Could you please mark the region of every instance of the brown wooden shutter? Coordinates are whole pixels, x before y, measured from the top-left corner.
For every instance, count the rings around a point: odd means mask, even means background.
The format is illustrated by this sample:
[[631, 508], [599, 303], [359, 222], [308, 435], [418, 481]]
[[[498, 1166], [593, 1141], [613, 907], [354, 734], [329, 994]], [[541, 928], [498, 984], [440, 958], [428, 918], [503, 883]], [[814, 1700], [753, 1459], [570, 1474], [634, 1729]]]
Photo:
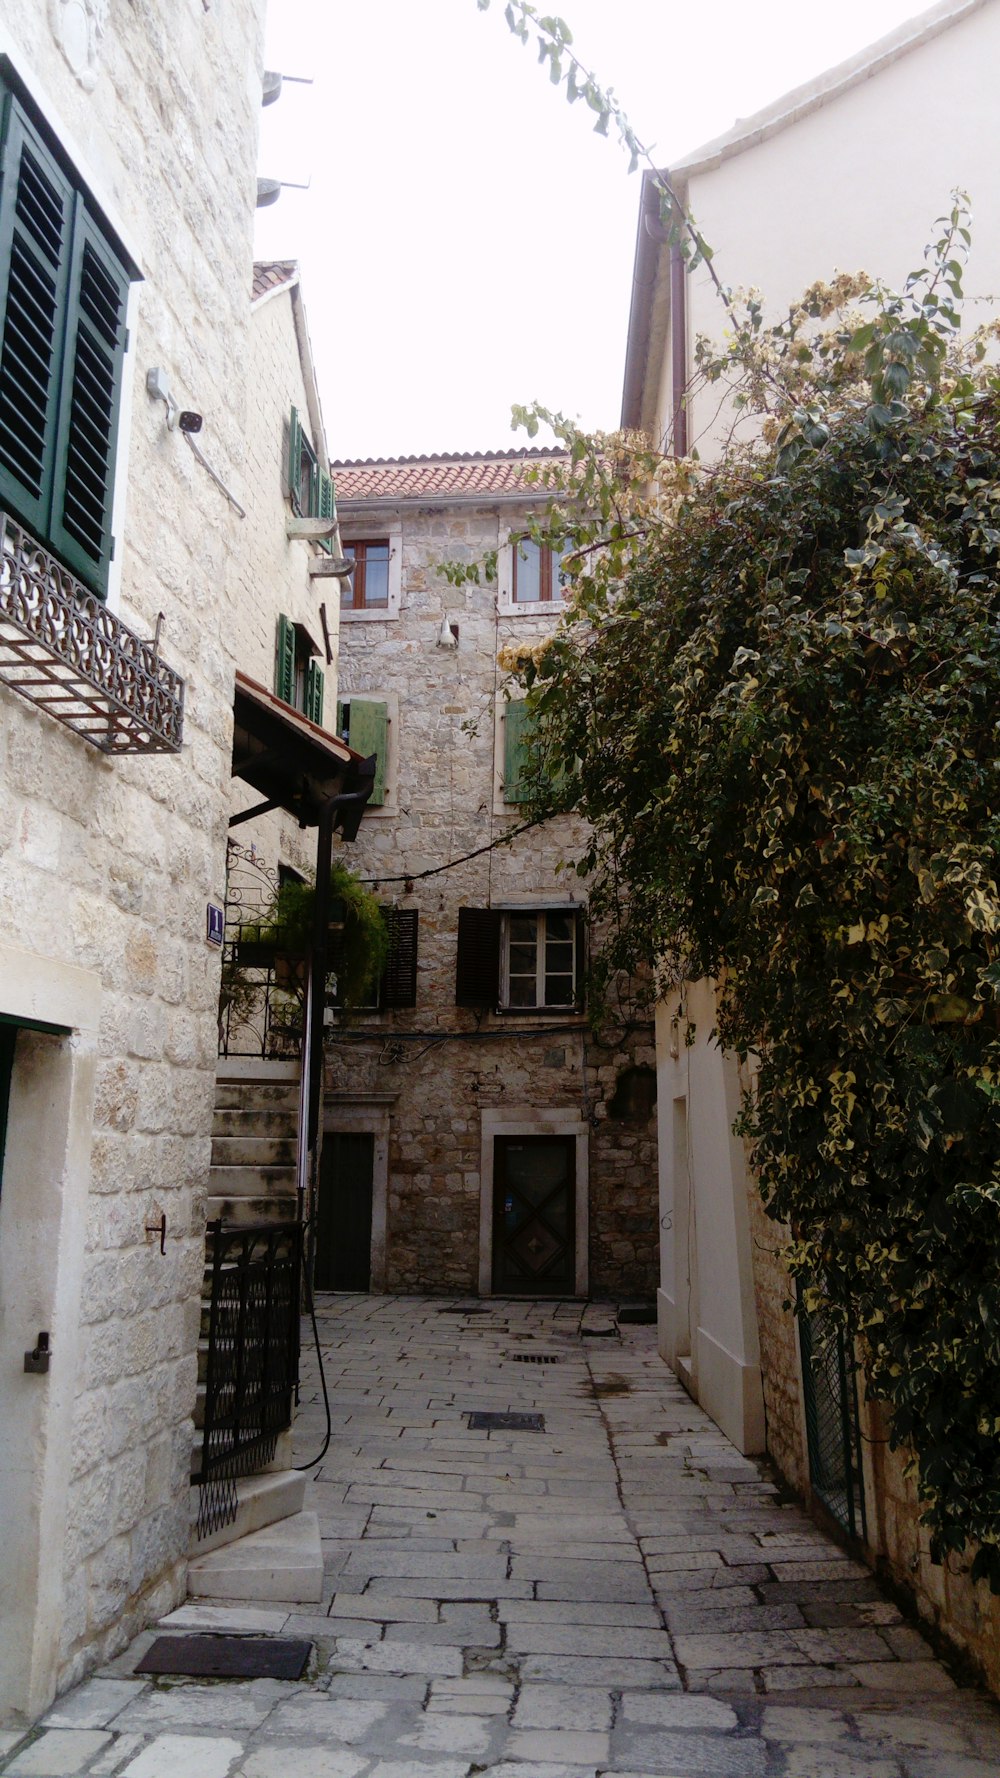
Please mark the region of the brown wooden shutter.
[[473, 1007], [496, 1006], [499, 996], [500, 948], [501, 915], [498, 910], [461, 907], [459, 911], [456, 980], [456, 1005]]
[[418, 910], [386, 907], [382, 910], [390, 931], [390, 953], [382, 976], [379, 1000], [380, 1007], [387, 1009], [410, 1008], [416, 1006]]

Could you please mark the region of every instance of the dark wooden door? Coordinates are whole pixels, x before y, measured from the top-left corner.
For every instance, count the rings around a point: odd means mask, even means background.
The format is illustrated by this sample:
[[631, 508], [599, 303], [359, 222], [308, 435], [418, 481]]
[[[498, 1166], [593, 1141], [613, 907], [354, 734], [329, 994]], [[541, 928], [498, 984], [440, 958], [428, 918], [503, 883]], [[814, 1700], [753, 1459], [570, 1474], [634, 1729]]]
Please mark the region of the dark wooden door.
[[493, 1291], [507, 1294], [530, 1295], [572, 1294], [575, 1286], [575, 1140], [572, 1136], [526, 1136], [495, 1137], [493, 1217]]
[[316, 1290], [368, 1291], [370, 1284], [374, 1134], [362, 1132], [326, 1132], [323, 1141], [315, 1250], [314, 1283]]

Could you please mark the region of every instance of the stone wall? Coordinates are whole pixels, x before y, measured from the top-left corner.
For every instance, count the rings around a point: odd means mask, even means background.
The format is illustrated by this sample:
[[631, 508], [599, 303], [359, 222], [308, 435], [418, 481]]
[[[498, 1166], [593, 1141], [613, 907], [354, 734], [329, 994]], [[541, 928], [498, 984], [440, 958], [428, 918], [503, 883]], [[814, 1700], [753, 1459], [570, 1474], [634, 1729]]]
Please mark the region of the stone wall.
[[[179, 403], [204, 414], [203, 449], [237, 493], [243, 483], [249, 303], [263, 0], [206, 10], [201, 0], [148, 0], [142, 7], [115, 6], [95, 39], [95, 66], [78, 80], [49, 25], [62, 8], [8, 6], [0, 34], [73, 162], [117, 222], [145, 277], [133, 290], [112, 601], [139, 635], [149, 636], [163, 611], [162, 652], [187, 680], [185, 740], [180, 756], [109, 759], [0, 688], [0, 949], [35, 960], [27, 998], [11, 999], [9, 968], [0, 971], [0, 1013], [54, 1019], [47, 984], [79, 972], [91, 985], [89, 1013], [68, 1037], [18, 1039], [11, 1112], [32, 1111], [5, 1168], [14, 1181], [48, 1131], [31, 1085], [65, 1061], [73, 1080], [76, 1139], [52, 1165], [62, 1205], [80, 1200], [82, 1251], [65, 1251], [71, 1232], [64, 1216], [47, 1267], [30, 1286], [32, 1323], [4, 1329], [15, 1348], [40, 1325], [53, 1328], [52, 1376], [4, 1383], [3, 1405], [29, 1427], [29, 1471], [3, 1473], [4, 1520], [35, 1537], [37, 1561], [22, 1538], [21, 1594], [4, 1614], [12, 1665], [0, 1684], [0, 1706], [29, 1714], [182, 1596], [188, 1532], [188, 1482], [216, 1042], [219, 955], [205, 944], [205, 902], [222, 898], [230, 780], [232, 656], [225, 629], [226, 595], [244, 538], [239, 519], [144, 388], [147, 368], [161, 366]], [[0, 1241], [9, 1262], [31, 1257], [29, 1233], [0, 1214]], [[165, 1254], [147, 1229], [166, 1214]]]
[[[581, 824], [565, 816], [445, 872], [419, 877], [518, 828], [524, 816], [504, 802], [495, 775], [496, 749], [502, 747], [502, 696], [496, 654], [506, 641], [534, 641], [551, 629], [552, 615], [498, 615], [493, 585], [449, 587], [435, 568], [442, 559], [476, 561], [498, 544], [498, 510], [438, 506], [404, 514], [401, 607], [397, 619], [342, 621], [340, 692], [384, 696], [394, 711], [389, 744], [390, 795], [384, 812], [370, 811], [344, 861], [377, 883], [381, 900], [419, 909], [418, 998], [413, 1011], [342, 1018], [328, 1051], [327, 1086], [339, 1096], [396, 1095], [390, 1118], [385, 1286], [394, 1290], [474, 1291], [479, 1279], [483, 1111], [563, 1110], [593, 1124], [590, 1140], [589, 1288], [593, 1294], [653, 1296], [657, 1250], [655, 1113], [636, 1124], [608, 1117], [620, 1070], [636, 1061], [653, 1064], [652, 1025], [615, 1047], [600, 1048], [578, 1015], [515, 1018], [455, 1006], [456, 939], [459, 907], [586, 899], [578, 877], [563, 870], [581, 850]], [[340, 501], [344, 536], [384, 536], [393, 514], [356, 516]], [[459, 626], [458, 649], [437, 647], [443, 614]], [[503, 512], [504, 529], [518, 516]]]

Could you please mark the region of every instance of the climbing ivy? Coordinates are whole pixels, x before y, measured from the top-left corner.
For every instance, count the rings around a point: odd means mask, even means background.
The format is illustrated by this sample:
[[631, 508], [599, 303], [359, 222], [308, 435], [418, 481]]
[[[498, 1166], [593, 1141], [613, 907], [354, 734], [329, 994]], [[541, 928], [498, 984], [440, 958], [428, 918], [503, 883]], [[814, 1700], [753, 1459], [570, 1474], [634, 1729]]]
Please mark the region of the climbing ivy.
[[717, 465], [674, 464], [628, 436], [586, 441], [550, 414], [570, 457], [565, 471], [547, 470], [551, 532], [564, 534], [572, 514], [574, 600], [554, 640], [504, 664], [522, 683], [564, 771], [557, 801], [586, 815], [592, 835], [577, 868], [592, 879], [592, 911], [615, 925], [601, 967], [719, 980], [718, 1040], [755, 1063], [756, 1088], [742, 1119], [768, 1214], [791, 1228], [787, 1257], [805, 1306], [827, 1308], [857, 1340], [869, 1392], [886, 1404], [891, 1441], [910, 1448], [936, 1558], [974, 1546], [973, 1573], [1000, 1591], [1000, 593], [1000, 382], [986, 332], [962, 344], [959, 328], [968, 218], [959, 198], [899, 294], [863, 275], [817, 284], [775, 325], [755, 292], [731, 298], [738, 317], [722, 350], [700, 344], [699, 374], [729, 384], [730, 411], [751, 419]]

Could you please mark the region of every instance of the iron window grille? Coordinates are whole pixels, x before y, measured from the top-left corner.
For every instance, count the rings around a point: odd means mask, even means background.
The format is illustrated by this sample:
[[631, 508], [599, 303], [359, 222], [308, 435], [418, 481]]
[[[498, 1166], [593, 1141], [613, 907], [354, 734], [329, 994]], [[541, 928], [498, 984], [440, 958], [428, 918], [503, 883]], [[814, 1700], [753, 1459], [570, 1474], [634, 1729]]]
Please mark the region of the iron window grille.
[[826, 1314], [799, 1315], [799, 1327], [810, 1482], [813, 1492], [849, 1537], [865, 1540], [867, 1533], [856, 1368], [843, 1330]]

